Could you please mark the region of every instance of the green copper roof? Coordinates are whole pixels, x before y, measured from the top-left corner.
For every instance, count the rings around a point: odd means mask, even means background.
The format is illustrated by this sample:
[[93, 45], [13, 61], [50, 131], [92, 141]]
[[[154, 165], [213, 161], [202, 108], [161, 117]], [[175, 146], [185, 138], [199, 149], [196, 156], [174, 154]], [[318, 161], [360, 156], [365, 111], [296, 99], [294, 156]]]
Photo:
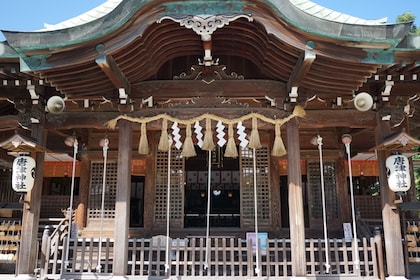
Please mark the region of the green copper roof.
[[[372, 22], [364, 24], [357, 24], [337, 21], [340, 16], [336, 17], [334, 22], [331, 18], [326, 19], [321, 17], [326, 9], [307, 0], [210, 0], [192, 0], [188, 1], [158, 1], [157, 8], [164, 8], [164, 12], [158, 16], [171, 15], [191, 15], [237, 13], [247, 13], [246, 6], [268, 5], [281, 17], [294, 26], [304, 31], [321, 36], [356, 42], [385, 42], [394, 47], [406, 36], [409, 24], [384, 25]], [[149, 9], [145, 13], [149, 12], [154, 0], [109, 0], [102, 5], [69, 22], [47, 27], [47, 29], [34, 32], [25, 32], [3, 31], [9, 45], [17, 52], [23, 54], [28, 51], [33, 51], [47, 49], [57, 49], [89, 41], [100, 38], [115, 31], [123, 25], [136, 13], [142, 9]], [[143, 23], [148, 25], [153, 23], [153, 16]], [[341, 15], [341, 19], [346, 18]]]
[[[363, 19], [342, 13], [332, 10], [317, 4], [309, 0], [289, 0], [291, 3], [303, 11], [314, 16], [327, 20], [351, 24], [374, 25], [382, 24], [386, 23], [387, 18], [385, 18], [370, 20]], [[80, 15], [56, 24], [45, 24], [44, 31], [48, 31], [69, 28], [87, 23], [97, 19], [106, 15], [116, 8], [124, 0], [107, 0], [103, 4]]]

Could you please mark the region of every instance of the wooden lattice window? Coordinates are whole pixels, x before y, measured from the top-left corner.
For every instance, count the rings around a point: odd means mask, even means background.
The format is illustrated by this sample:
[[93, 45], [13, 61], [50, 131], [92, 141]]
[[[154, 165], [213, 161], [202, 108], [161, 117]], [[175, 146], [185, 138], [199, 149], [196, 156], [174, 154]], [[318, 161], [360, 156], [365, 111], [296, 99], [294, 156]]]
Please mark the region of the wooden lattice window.
[[[322, 203], [321, 177], [320, 166], [319, 162], [308, 162], [308, 182], [310, 186], [310, 191], [311, 199], [310, 203], [311, 207], [311, 215], [313, 219], [322, 219], [323, 216]], [[328, 217], [330, 219], [337, 219], [339, 215], [337, 198], [336, 183], [335, 162], [324, 162], [323, 168], [324, 170], [324, 177], [325, 201]]]
[[[91, 162], [90, 194], [89, 200], [89, 204], [88, 217], [92, 220], [101, 218], [102, 191], [103, 187], [103, 162]], [[115, 205], [116, 201], [117, 179], [117, 169], [118, 165], [117, 162], [108, 162], [106, 172], [105, 196], [104, 211], [104, 219], [111, 219], [115, 218]]]
[[[182, 227], [183, 223], [183, 198], [184, 190], [183, 192], [184, 180], [184, 161], [181, 155], [181, 150], [173, 149], [171, 150], [170, 179], [171, 190], [170, 211], [170, 221], [177, 223]], [[168, 153], [164, 152], [158, 151], [156, 161], [156, 175], [155, 198], [155, 221], [159, 224], [166, 222], [167, 216], [167, 199], [168, 171]]]
[[[241, 193], [242, 221], [246, 224], [252, 224], [254, 219], [254, 174], [253, 151], [254, 150], [246, 148], [241, 150], [240, 154], [241, 182], [241, 187], [242, 189]], [[258, 207], [258, 219], [262, 224], [270, 222], [270, 203], [269, 180], [269, 155], [267, 147], [256, 149], [256, 167], [257, 195], [258, 197], [257, 201]]]

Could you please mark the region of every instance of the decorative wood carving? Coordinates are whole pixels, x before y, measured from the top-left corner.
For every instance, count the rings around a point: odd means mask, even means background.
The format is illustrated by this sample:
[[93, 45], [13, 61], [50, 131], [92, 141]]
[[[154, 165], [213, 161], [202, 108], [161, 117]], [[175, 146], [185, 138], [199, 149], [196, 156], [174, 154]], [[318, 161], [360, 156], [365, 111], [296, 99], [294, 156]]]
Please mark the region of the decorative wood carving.
[[238, 73], [232, 72], [229, 74], [225, 73], [226, 67], [225, 65], [213, 65], [208, 67], [200, 63], [199, 65], [195, 65], [191, 66], [191, 74], [187, 74], [185, 71], [178, 76], [174, 76], [173, 80], [200, 80], [207, 84], [209, 84], [217, 80], [243, 80], [245, 76], [241, 75], [236, 74]]
[[164, 19], [169, 19], [180, 24], [180, 25], [192, 30], [198, 35], [200, 35], [203, 41], [208, 41], [213, 33], [215, 31], [219, 28], [221, 28], [233, 21], [242, 18], [248, 19], [249, 23], [253, 21], [253, 19], [250, 15], [242, 14], [234, 14], [228, 15], [204, 15], [196, 16], [188, 15], [184, 17], [180, 18], [176, 18], [171, 16], [164, 16], [156, 22], [161, 23]]
[[236, 100], [231, 99], [227, 99], [223, 97], [211, 96], [207, 97], [194, 97], [188, 100], [183, 100], [175, 104], [169, 104], [169, 107], [174, 108], [248, 108], [250, 104], [244, 103], [240, 103]]

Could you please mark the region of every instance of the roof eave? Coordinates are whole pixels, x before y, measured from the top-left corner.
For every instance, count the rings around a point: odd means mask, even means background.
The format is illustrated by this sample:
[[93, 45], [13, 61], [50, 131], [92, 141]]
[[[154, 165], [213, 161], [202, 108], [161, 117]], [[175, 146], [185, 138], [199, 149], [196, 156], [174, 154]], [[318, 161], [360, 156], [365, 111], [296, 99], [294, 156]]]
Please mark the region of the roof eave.
[[18, 59], [19, 57], [19, 56], [13, 48], [11, 48], [9, 44], [5, 41], [0, 41], [0, 58], [3, 59]]
[[405, 38], [412, 24], [409, 22], [405, 23], [391, 24], [366, 25], [345, 23], [327, 20], [320, 18], [305, 12], [289, 1], [282, 1], [281, 6], [279, 1], [271, 0], [266, 0], [281, 17], [294, 26], [303, 31], [320, 36], [348, 41], [359, 42], [375, 42], [390, 43], [392, 47], [396, 46], [399, 42]]
[[25, 32], [1, 30], [9, 45], [19, 53], [35, 52], [38, 50], [50, 50], [64, 48], [100, 38], [117, 30], [127, 22], [137, 11], [153, 0], [134, 1], [136, 0], [127, 0], [124, 1], [109, 13], [100, 18], [84, 24], [64, 29], [50, 30], [44, 30]]
[[[159, 1], [157, 5], [166, 8], [166, 13], [171, 14], [175, 11], [180, 14], [187, 13], [198, 15], [208, 11], [215, 13], [223, 13], [230, 7], [237, 9], [245, 6], [268, 5], [280, 17], [302, 31], [324, 37], [353, 42], [382, 43], [391, 47], [397, 46], [406, 36], [412, 23], [405, 23], [389, 25], [368, 25], [348, 24], [326, 20], [307, 13], [302, 10], [287, 0], [266, 0], [260, 1], [250, 0], [246, 1], [240, 0], [195, 0], [193, 1]], [[137, 1], [133, 0], [125, 0], [113, 10], [102, 17], [87, 23], [69, 28], [50, 31], [22, 32], [10, 31], [2, 31], [9, 45], [19, 53], [24, 54], [37, 54], [37, 51], [58, 49], [63, 48], [100, 38], [117, 30], [122, 26], [136, 13], [148, 4], [152, 4], [152, 0]], [[176, 6], [176, 10], [170, 9]]]

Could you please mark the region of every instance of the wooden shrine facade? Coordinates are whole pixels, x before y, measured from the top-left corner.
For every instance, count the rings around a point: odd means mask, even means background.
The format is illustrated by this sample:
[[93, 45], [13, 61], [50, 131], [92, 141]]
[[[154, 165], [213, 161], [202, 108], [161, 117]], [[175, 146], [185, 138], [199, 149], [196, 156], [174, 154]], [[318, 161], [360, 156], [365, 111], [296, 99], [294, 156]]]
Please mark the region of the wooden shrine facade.
[[[17, 274], [31, 274], [36, 262], [36, 241], [40, 217], [48, 216], [45, 206], [58, 195], [71, 195], [68, 187], [72, 157], [77, 159], [75, 218], [82, 236], [97, 236], [99, 231], [114, 239], [113, 276], [125, 276], [129, 238], [164, 234], [168, 219], [173, 235], [200, 234], [208, 224], [222, 232], [234, 232], [240, 236], [255, 229], [255, 224], [270, 237], [290, 237], [290, 276], [304, 278], [306, 274], [305, 236], [322, 232], [322, 222], [328, 221], [332, 235], [342, 236], [342, 223], [352, 222], [347, 155], [341, 137], [345, 134], [352, 134], [351, 151], [356, 179], [375, 178], [355, 193], [374, 202], [375, 214], [369, 209], [364, 211], [382, 219], [384, 236], [387, 274], [399, 277], [405, 274], [400, 228], [389, 226], [401, 223], [394, 203], [395, 195], [388, 189], [384, 162], [389, 153], [403, 151], [411, 154], [419, 136], [419, 67], [420, 54], [418, 36], [408, 34], [411, 23], [395, 24], [358, 20], [345, 16], [331, 20], [303, 7], [295, 0], [235, 1], [147, 1], [121, 0], [110, 8], [104, 5], [105, 13], [89, 21], [52, 26], [37, 32], [2, 31], [7, 40], [0, 43], [0, 126], [2, 133], [1, 165], [9, 169], [14, 158], [9, 152], [31, 152], [37, 163], [35, 188], [22, 198], [31, 205], [22, 209], [22, 239]], [[409, 146], [382, 144], [393, 133], [404, 131], [409, 138]], [[17, 133], [36, 143], [36, 149], [12, 141]], [[213, 219], [205, 220], [210, 195]], [[323, 219], [322, 198], [327, 198], [327, 219]], [[72, 147], [67, 147], [63, 141], [68, 137], [73, 137]], [[403, 199], [413, 200], [416, 192], [410, 191]], [[321, 182], [325, 182], [327, 188], [323, 197]], [[105, 212], [100, 210], [104, 193]], [[312, 141], [316, 136], [322, 143]]]

